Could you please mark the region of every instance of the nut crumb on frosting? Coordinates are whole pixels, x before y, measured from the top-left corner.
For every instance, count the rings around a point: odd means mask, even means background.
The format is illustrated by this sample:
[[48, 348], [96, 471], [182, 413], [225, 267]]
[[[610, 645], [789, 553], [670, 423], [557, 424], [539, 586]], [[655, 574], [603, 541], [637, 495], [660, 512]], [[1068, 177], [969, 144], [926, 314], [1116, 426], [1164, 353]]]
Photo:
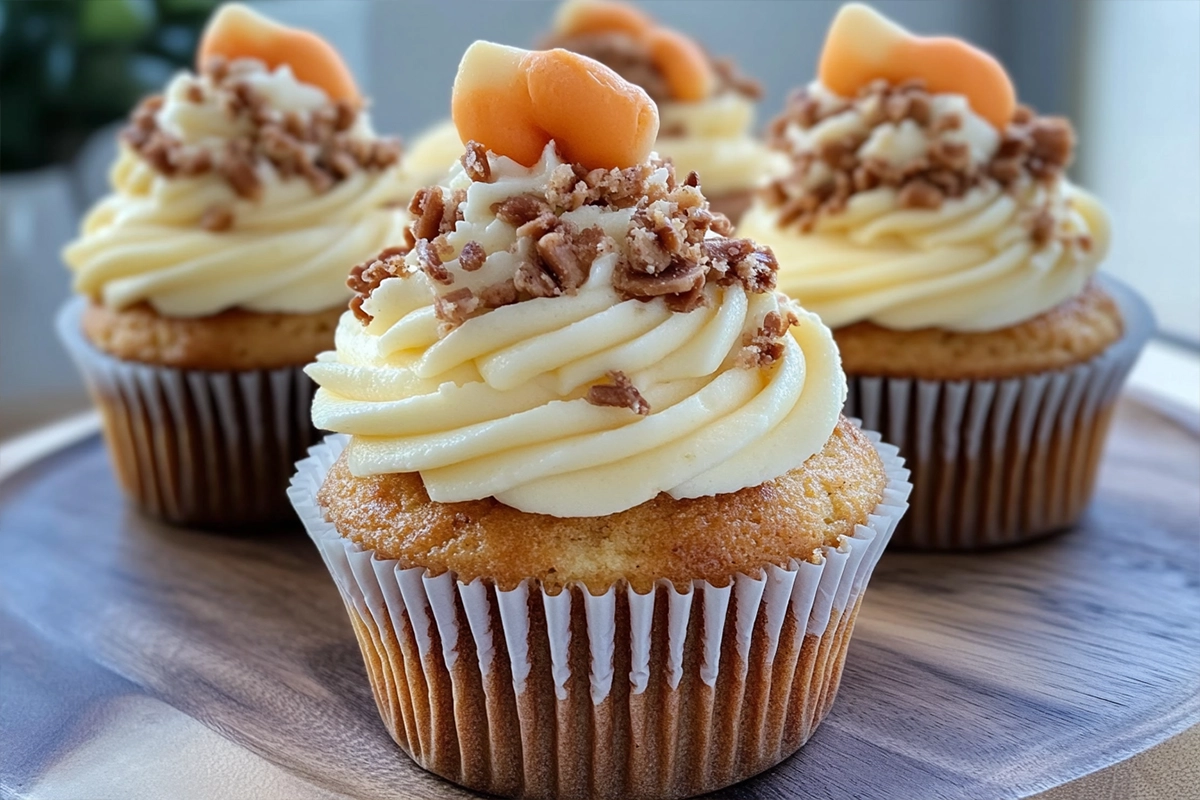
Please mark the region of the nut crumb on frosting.
[[208, 231], [216, 233], [226, 231], [232, 228], [234, 221], [234, 216], [231, 210], [225, 206], [213, 205], [206, 209], [202, 216], [200, 221], [201, 227]]
[[247, 132], [226, 142], [217, 154], [202, 147], [186, 144], [159, 127], [157, 115], [165, 103], [162, 95], [149, 96], [135, 108], [119, 137], [156, 171], [167, 177], [192, 177], [216, 172], [240, 198], [254, 200], [261, 196], [261, 181], [257, 166], [269, 162], [282, 179], [301, 177], [317, 192], [324, 192], [359, 170], [381, 170], [397, 163], [401, 151], [398, 139], [361, 139], [349, 135], [361, 109], [345, 101], [329, 102], [304, 118], [294, 112], [281, 112], [271, 107], [270, 101], [259, 93], [246, 78], [268, 72], [264, 63], [250, 59], [227, 60], [213, 56], [204, 63], [200, 76], [189, 78], [183, 92], [188, 102], [200, 104], [210, 99], [201, 81], [208, 79], [215, 91], [226, 95], [224, 111], [230, 118], [246, 124]]
[[486, 147], [472, 139], [466, 145], [466, 149], [461, 159], [464, 169], [473, 182], [491, 182], [491, 169], [486, 153]]
[[586, 395], [587, 402], [593, 405], [611, 407], [619, 407], [626, 408], [642, 416], [646, 416], [650, 414], [651, 409], [649, 404], [623, 372], [613, 370], [606, 373], [609, 383], [592, 385]]
[[[587, 169], [578, 164], [562, 164], [552, 170], [545, 191], [520, 193], [491, 204], [496, 219], [513, 226], [516, 240], [508, 250], [518, 258], [512, 278], [480, 288], [458, 288], [438, 298], [434, 308], [443, 335], [485, 311], [526, 300], [576, 294], [588, 279], [595, 259], [614, 250], [620, 254], [613, 272], [613, 285], [621, 299], [648, 302], [660, 297], [673, 312], [689, 312], [706, 305], [704, 287], [710, 280], [720, 285], [740, 284], [750, 293], [770, 292], [775, 288], [778, 263], [772, 251], [749, 240], [731, 237], [732, 226], [727, 218], [709, 209], [694, 172], [678, 182], [671, 162], [661, 160], [624, 169]], [[451, 286], [455, 277], [447, 263], [456, 258], [447, 237], [463, 218], [464, 188], [449, 193], [441, 186], [430, 186], [417, 191], [408, 207], [414, 218], [406, 231], [407, 243], [355, 268], [349, 282], [356, 295], [350, 306], [365, 325], [372, 320], [361, 305], [383, 278], [411, 274], [403, 268], [404, 255], [414, 251], [414, 264], [436, 284]], [[616, 242], [597, 226], [582, 228], [560, 215], [589, 205], [609, 210], [631, 209], [631, 223], [623, 243]], [[468, 241], [457, 252], [458, 265], [467, 274], [483, 269], [488, 256], [480, 242]], [[491, 182], [492, 170], [475, 163], [470, 147], [463, 159], [463, 171], [474, 182]]]
[[477, 241], [469, 241], [463, 247], [459, 255], [459, 262], [464, 271], [471, 272], [477, 271], [482, 268], [487, 256], [483, 247]]
[[365, 325], [371, 322], [373, 317], [363, 309], [363, 304], [384, 279], [406, 275], [404, 258], [408, 251], [408, 247], [392, 247], [384, 250], [371, 259], [352, 268], [346, 284], [355, 294], [350, 300], [349, 307], [356, 317]]
[[762, 368], [770, 366], [782, 357], [784, 349], [783, 338], [792, 326], [798, 324], [799, 319], [791, 309], [786, 309], [786, 316], [775, 311], [768, 312], [765, 316], [762, 324], [755, 333], [745, 335], [743, 339], [743, 348], [738, 355], [737, 360], [738, 365], [744, 368]]
[[[1066, 118], [1036, 116], [1028, 107], [1019, 106], [1000, 137], [994, 154], [985, 164], [974, 163], [968, 143], [945, 136], [958, 132], [965, 122], [959, 113], [933, 114], [934, 98], [919, 79], [893, 85], [881, 80], [864, 87], [853, 100], [824, 101], [803, 87], [792, 95], [783, 113], [770, 123], [768, 136], [771, 146], [790, 155], [794, 165], [789, 175], [773, 180], [760, 193], [767, 204], [781, 209], [780, 224], [810, 232], [821, 216], [841, 212], [853, 194], [886, 186], [897, 190], [897, 205], [907, 209], [938, 209], [947, 200], [958, 198], [977, 186], [993, 183], [1008, 191], [1029, 180], [1048, 184], [1058, 179], [1072, 159], [1075, 134]], [[862, 152], [873, 132], [886, 122], [896, 126], [913, 125], [927, 142], [924, 153], [899, 165]], [[792, 131], [809, 131], [824, 121], [850, 111], [858, 111], [861, 124], [839, 138], [810, 149], [797, 144]]]

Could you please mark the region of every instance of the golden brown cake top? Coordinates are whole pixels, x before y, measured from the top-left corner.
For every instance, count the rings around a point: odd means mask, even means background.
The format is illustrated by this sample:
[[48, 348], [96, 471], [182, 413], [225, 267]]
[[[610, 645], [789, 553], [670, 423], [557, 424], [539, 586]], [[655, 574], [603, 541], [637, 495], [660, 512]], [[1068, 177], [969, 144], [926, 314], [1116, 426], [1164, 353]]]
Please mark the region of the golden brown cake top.
[[399, 560], [401, 567], [424, 566], [436, 575], [449, 569], [464, 583], [480, 577], [508, 590], [526, 578], [538, 579], [551, 593], [577, 581], [597, 594], [621, 579], [644, 593], [660, 578], [672, 581], [682, 590], [695, 578], [724, 586], [735, 572], [754, 574], [769, 564], [785, 567], [790, 561], [811, 560], [815, 549], [838, 545], [839, 537], [851, 535], [881, 501], [887, 480], [880, 457], [861, 431], [842, 418], [823, 449], [794, 470], [761, 485], [722, 495], [676, 500], [665, 494], [625, 511], [604, 517], [561, 518], [524, 513], [491, 499], [446, 504], [431, 502], [418, 475], [400, 473], [357, 478], [351, 475], [344, 456], [333, 466], [319, 495], [320, 504], [341, 535], [374, 552], [378, 558]]
[[834, 331], [847, 374], [940, 380], [1000, 379], [1066, 368], [1086, 361], [1098, 355], [1122, 336], [1125, 324], [1115, 301], [1097, 285], [1092, 284], [1079, 295], [1030, 320], [999, 330], [967, 334], [927, 328], [909, 331], [892, 331], [864, 321]]
[[118, 311], [92, 302], [85, 310], [82, 321], [83, 333], [97, 348], [120, 359], [182, 369], [211, 370], [256, 370], [303, 366], [332, 345], [341, 308], [334, 308], [307, 314], [263, 313], [235, 309], [197, 319], [177, 318], [160, 315], [145, 303]]

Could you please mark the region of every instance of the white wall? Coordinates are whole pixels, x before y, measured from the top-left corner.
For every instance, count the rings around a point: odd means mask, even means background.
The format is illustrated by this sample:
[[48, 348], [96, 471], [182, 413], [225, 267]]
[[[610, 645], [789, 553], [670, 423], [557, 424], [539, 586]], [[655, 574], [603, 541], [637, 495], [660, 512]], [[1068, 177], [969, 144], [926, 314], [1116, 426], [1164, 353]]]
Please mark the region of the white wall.
[[1086, 5], [1084, 66], [1080, 83], [1081, 112], [1077, 124], [1081, 137], [1078, 171], [1080, 181], [1105, 201], [1114, 219], [1114, 244], [1106, 269], [1135, 286], [1152, 300], [1162, 331], [1200, 344], [1200, 3], [1193, 0], [1107, 0]]

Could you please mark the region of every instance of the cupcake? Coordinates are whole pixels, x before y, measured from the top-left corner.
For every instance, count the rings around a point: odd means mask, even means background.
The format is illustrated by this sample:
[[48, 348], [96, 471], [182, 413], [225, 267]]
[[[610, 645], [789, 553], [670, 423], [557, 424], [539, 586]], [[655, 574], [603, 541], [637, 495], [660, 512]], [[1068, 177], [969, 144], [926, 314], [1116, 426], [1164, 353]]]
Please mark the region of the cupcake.
[[659, 120], [649, 95], [599, 63], [565, 50], [531, 52], [477, 41], [461, 62], [451, 105], [466, 151], [446, 182], [417, 192], [409, 237], [351, 273], [358, 293], [338, 326], [336, 347], [307, 370], [318, 385], [312, 418], [332, 434], [298, 468], [290, 496], [343, 594], [384, 723], [395, 740], [420, 766], [472, 789], [508, 797], [685, 797], [740, 781], [779, 762], [801, 746], [831, 707], [867, 580], [905, 505], [909, 485], [895, 450], [839, 415], [846, 389], [832, 336], [820, 320], [774, 290], [776, 263], [770, 250], [731, 235], [730, 221], [710, 209], [693, 172], [684, 179], [651, 152]]
[[792, 159], [792, 173], [767, 185], [742, 221], [741, 233], [769, 244], [780, 258], [779, 286], [833, 328], [850, 385], [847, 413], [857, 415], [901, 448], [913, 469], [914, 507], [896, 534], [897, 546], [934, 549], [971, 549], [1025, 541], [1073, 525], [1089, 500], [1116, 394], [1153, 325], [1144, 303], [1115, 281], [1094, 278], [1109, 246], [1110, 222], [1100, 202], [1065, 177], [1076, 139], [1067, 119], [1040, 116], [1018, 104], [1005, 70], [988, 55], [956, 39], [916, 37], [863, 5], [845, 5], [832, 24], [820, 61], [819, 79], [796, 93], [770, 129], [771, 145]]
[[408, 220], [404, 205], [413, 188], [400, 172], [398, 141], [376, 137], [349, 70], [330, 46], [312, 33], [280, 26], [240, 5], [226, 5], [209, 22], [197, 55], [198, 72], [176, 74], [162, 94], [143, 100], [120, 135], [120, 153], [111, 174], [113, 192], [87, 213], [80, 236], [63, 251], [79, 295], [60, 314], [59, 329], [103, 415], [104, 429], [120, 483], [139, 508], [169, 522], [206, 526], [233, 526], [291, 519], [285, 492], [293, 464], [318, 437], [307, 416], [313, 388], [301, 368], [329, 346], [351, 290], [345, 285], [345, 268], [400, 237]]
[[[786, 171], [788, 162], [753, 135], [756, 102], [761, 92], [757, 83], [741, 74], [730, 59], [712, 59], [699, 44], [674, 29], [663, 27], [631, 5], [607, 0], [568, 0], [560, 8], [551, 31], [540, 46], [566, 49], [595, 59], [646, 91], [659, 108], [660, 127], [655, 149], [663, 157], [672, 160], [680, 176], [696, 170], [703, 182], [713, 210], [736, 221], [751, 203], [754, 188], [770, 176]], [[453, 124], [445, 121], [415, 140], [405, 166], [416, 175], [439, 181], [463, 148]]]

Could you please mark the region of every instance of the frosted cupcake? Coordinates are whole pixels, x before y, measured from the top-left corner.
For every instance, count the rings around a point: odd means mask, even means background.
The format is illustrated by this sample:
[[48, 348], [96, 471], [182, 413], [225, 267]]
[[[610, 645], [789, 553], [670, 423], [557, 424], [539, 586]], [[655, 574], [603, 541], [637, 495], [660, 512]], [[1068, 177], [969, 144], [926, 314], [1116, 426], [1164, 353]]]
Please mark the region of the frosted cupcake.
[[1116, 283], [1093, 278], [1108, 249], [1111, 224], [1100, 203], [1065, 177], [1075, 142], [1070, 124], [1017, 105], [1009, 77], [993, 58], [958, 40], [916, 38], [863, 5], [845, 6], [833, 23], [820, 62], [819, 79], [796, 93], [770, 130], [772, 146], [792, 159], [792, 174], [771, 182], [742, 221], [743, 233], [771, 245], [780, 259], [780, 286], [833, 327], [851, 387], [847, 413], [858, 415], [904, 449], [914, 471], [914, 508], [896, 536], [899, 546], [967, 549], [1021, 541], [1072, 525], [1086, 504], [1117, 391], [1150, 329], [1145, 305]]
[[[659, 108], [660, 128], [655, 150], [673, 162], [680, 176], [696, 170], [703, 182], [713, 210], [736, 221], [750, 204], [754, 188], [771, 175], [785, 171], [788, 163], [754, 135], [756, 102], [761, 93], [757, 83], [741, 74], [730, 59], [712, 59], [699, 44], [675, 30], [660, 25], [630, 4], [605, 0], [569, 0], [560, 7], [551, 33], [540, 46], [566, 49], [593, 58], [645, 90]], [[439, 181], [462, 147], [453, 124], [447, 121], [416, 139], [405, 167]]]
[[142, 101], [121, 134], [120, 154], [110, 176], [114, 190], [85, 217], [81, 235], [63, 251], [81, 297], [64, 308], [59, 327], [102, 412], [107, 439], [121, 484], [142, 509], [172, 522], [202, 525], [232, 525], [288, 518], [285, 490], [290, 466], [316, 438], [306, 414], [312, 388], [300, 368], [332, 344], [334, 328], [350, 293], [345, 284], [345, 268], [400, 237], [408, 218], [403, 206], [412, 189], [398, 168], [399, 142], [376, 137], [350, 74], [329, 45], [311, 33], [282, 27], [236, 4], [219, 9], [206, 30], [198, 55], [199, 72], [175, 75], [162, 94]]
[[893, 450], [840, 416], [845, 386], [831, 334], [815, 317], [774, 291], [776, 264], [770, 250], [731, 236], [728, 220], [710, 210], [693, 173], [684, 179], [650, 152], [659, 121], [648, 95], [598, 63], [564, 50], [528, 52], [477, 41], [465, 54], [453, 91], [454, 120], [469, 145], [447, 182], [417, 193], [410, 239], [353, 271], [358, 294], [338, 327], [337, 347], [308, 369], [319, 385], [312, 412], [317, 425], [337, 432], [300, 464], [290, 495], [343, 593], [384, 721], [395, 740], [423, 767], [472, 789], [513, 797], [683, 797], [715, 789], [764, 770], [801, 747], [831, 706], [866, 581], [903, 508], [909, 484]]

